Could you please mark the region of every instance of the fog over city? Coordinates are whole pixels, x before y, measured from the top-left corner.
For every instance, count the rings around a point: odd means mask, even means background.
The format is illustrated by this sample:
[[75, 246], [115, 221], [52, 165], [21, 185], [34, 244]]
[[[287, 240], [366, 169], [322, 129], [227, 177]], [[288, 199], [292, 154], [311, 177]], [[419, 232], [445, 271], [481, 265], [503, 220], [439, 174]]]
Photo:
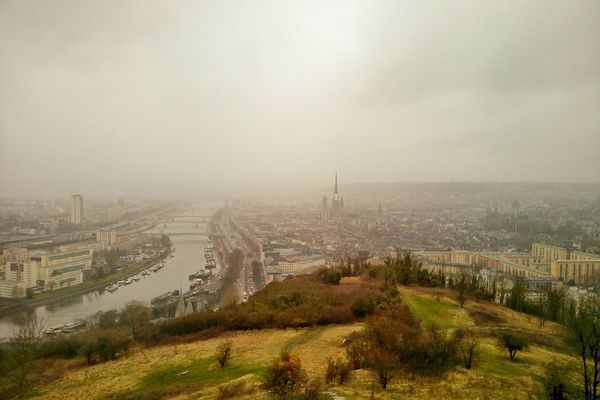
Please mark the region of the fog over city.
[[336, 169], [344, 182], [473, 181], [600, 182], [600, 1], [527, 1], [514, 0], [501, 2], [307, 1], [224, 2], [220, 1], [0, 1], [0, 195], [52, 195], [81, 192], [96, 195], [192, 193], [196, 187], [267, 185], [310, 188], [330, 185]]
[[169, 398], [319, 400], [600, 399], [600, 0], [0, 0], [0, 399], [165, 399]]

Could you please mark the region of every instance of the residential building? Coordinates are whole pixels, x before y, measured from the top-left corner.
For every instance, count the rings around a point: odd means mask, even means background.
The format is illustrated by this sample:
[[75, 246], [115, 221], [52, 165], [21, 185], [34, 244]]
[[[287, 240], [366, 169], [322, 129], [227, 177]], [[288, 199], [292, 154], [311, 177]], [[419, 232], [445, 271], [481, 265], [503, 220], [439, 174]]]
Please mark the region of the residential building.
[[9, 262], [5, 265], [1, 267], [0, 280], [0, 297], [11, 298], [20, 298], [25, 297], [27, 293], [27, 289], [33, 288], [37, 286], [39, 267], [39, 263], [34, 260], [30, 260], [23, 262]]
[[532, 246], [532, 254], [536, 256], [543, 257], [547, 263], [551, 263], [554, 260], [569, 260], [569, 250], [560, 247], [539, 243], [534, 243]]
[[117, 241], [116, 231], [115, 231], [98, 230], [96, 234], [96, 241], [100, 243], [101, 250], [102, 249], [109, 249], [118, 242]]
[[70, 222], [73, 224], [82, 224], [84, 217], [84, 211], [83, 196], [79, 194], [75, 194], [71, 196], [71, 201]]
[[284, 274], [296, 274], [305, 270], [326, 265], [325, 260], [325, 257], [319, 254], [318, 255], [290, 257], [279, 261], [278, 266], [279, 270]]
[[600, 259], [592, 260], [583, 260], [577, 259], [575, 260], [553, 260], [551, 264], [551, 272], [552, 276], [565, 282], [573, 281], [578, 285], [583, 284], [600, 283]]
[[5, 262], [19, 262], [21, 263], [29, 261], [29, 252], [27, 248], [23, 247], [10, 247], [5, 249], [4, 250], [4, 254]]
[[265, 269], [265, 283], [268, 284], [275, 281], [280, 281], [284, 279], [284, 276], [281, 271], [277, 267], [273, 266], [267, 266]]
[[92, 249], [86, 249], [69, 252], [65, 252], [43, 255], [36, 258], [40, 263], [39, 272], [39, 279], [44, 281], [44, 286], [47, 291], [69, 286], [77, 285], [83, 282], [83, 271], [91, 268], [92, 258]]

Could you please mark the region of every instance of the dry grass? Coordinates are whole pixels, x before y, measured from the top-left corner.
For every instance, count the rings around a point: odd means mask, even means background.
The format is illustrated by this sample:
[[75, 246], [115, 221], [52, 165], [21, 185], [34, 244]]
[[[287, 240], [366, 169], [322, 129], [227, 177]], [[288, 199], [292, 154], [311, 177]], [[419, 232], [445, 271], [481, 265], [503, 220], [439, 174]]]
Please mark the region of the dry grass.
[[[425, 289], [401, 288], [403, 298], [425, 322], [442, 322], [443, 327], [451, 330], [461, 326], [472, 329], [481, 339], [478, 355], [470, 372], [458, 365], [443, 377], [424, 377], [402, 372], [395, 375], [388, 389], [384, 391], [375, 386], [375, 399], [522, 399], [539, 398], [544, 365], [551, 361], [560, 361], [577, 365], [577, 358], [564, 349], [565, 332], [564, 327], [548, 322], [542, 327], [536, 319], [490, 303], [469, 301], [461, 309], [454, 299], [445, 296], [443, 292]], [[100, 399], [139, 388], [153, 373], [193, 363], [213, 356], [215, 348], [226, 336], [234, 342], [232, 363], [264, 367], [285, 348], [298, 354], [309, 375], [322, 377], [327, 357], [343, 355], [341, 340], [351, 332], [362, 328], [362, 324], [319, 327], [301, 330], [268, 330], [231, 333], [217, 338], [176, 345], [167, 345], [150, 349], [136, 349], [124, 359], [72, 370], [54, 382], [38, 388], [35, 398], [52, 399]], [[224, 393], [239, 390], [232, 398], [249, 399], [267, 399], [266, 395], [260, 388], [261, 374], [252, 373], [234, 379], [200, 387], [190, 387], [189, 391], [164, 398], [191, 399], [215, 399]], [[370, 399], [374, 378], [370, 371], [353, 371], [349, 384], [330, 389], [350, 399]], [[506, 330], [517, 331], [531, 338], [529, 348], [517, 354], [517, 361], [510, 361], [505, 350], [497, 345], [497, 334]], [[357, 283], [344, 281], [342, 285], [352, 286]]]
[[[71, 373], [50, 385], [39, 388], [40, 398], [49, 399], [91, 399], [102, 398], [113, 393], [118, 393], [133, 388], [140, 384], [143, 378], [154, 370], [165, 366], [189, 363], [198, 358], [211, 357], [218, 344], [222, 342], [222, 337], [199, 342], [158, 347], [150, 349], [135, 349], [130, 356], [119, 360], [82, 368]], [[262, 363], [276, 356], [287, 342], [294, 337], [303, 334], [294, 330], [274, 331], [267, 330], [263, 331], [242, 332], [230, 335], [234, 341], [234, 353], [232, 359], [234, 363], [242, 361], [249, 363]]]

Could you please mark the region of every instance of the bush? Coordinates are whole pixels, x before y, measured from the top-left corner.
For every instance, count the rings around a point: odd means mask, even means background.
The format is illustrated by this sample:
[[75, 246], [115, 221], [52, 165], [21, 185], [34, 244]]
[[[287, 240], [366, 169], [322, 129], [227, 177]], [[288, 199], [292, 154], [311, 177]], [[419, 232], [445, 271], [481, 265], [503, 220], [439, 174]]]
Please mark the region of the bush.
[[265, 389], [271, 394], [282, 397], [298, 391], [302, 383], [306, 380], [306, 376], [301, 364], [300, 359], [294, 354], [284, 352], [277, 358], [273, 359], [268, 368], [264, 384]]
[[[407, 308], [402, 308], [398, 312], [372, 317], [367, 321], [364, 334], [365, 345], [362, 350], [364, 351], [363, 359], [366, 367], [372, 371], [377, 375], [380, 386], [385, 389], [392, 376], [394, 371], [398, 369], [399, 365], [399, 360], [397, 352], [401, 344], [403, 330], [408, 326], [403, 323], [402, 312], [407, 312]], [[407, 316], [412, 317], [408, 311]]]
[[510, 359], [514, 359], [518, 351], [521, 351], [528, 346], [526, 340], [518, 336], [510, 334], [504, 334], [501, 339], [500, 344], [508, 350]]
[[352, 364], [349, 362], [343, 360], [328, 358], [326, 367], [325, 376], [325, 382], [328, 384], [336, 384], [343, 385], [347, 381], [352, 370]]
[[353, 303], [351, 307], [352, 313], [358, 318], [363, 318], [373, 313], [375, 309], [376, 305], [366, 297], [362, 296], [356, 299]]
[[443, 372], [455, 363], [456, 357], [459, 352], [458, 343], [455, 338], [440, 331], [433, 326], [424, 331], [413, 331], [404, 337], [399, 348], [399, 357], [401, 362], [406, 365], [408, 369], [423, 374], [439, 374]]
[[344, 344], [344, 348], [346, 356], [352, 369], [360, 369], [364, 367], [366, 363], [365, 359], [366, 353], [368, 349], [366, 339], [362, 332], [354, 332], [345, 339]]
[[335, 361], [331, 358], [328, 358], [327, 361], [325, 373], [325, 381], [327, 384], [331, 384], [335, 382], [337, 377], [337, 361]]
[[56, 358], [71, 359], [77, 356], [82, 344], [75, 336], [69, 336], [65, 337], [60, 337], [52, 338], [46, 341], [42, 341], [38, 349], [38, 358]]
[[[420, 373], [442, 373], [455, 362], [458, 351], [458, 342], [454, 337], [444, 334], [433, 327], [425, 330], [420, 329], [420, 322], [414, 318], [407, 306], [400, 304], [393, 308], [368, 319], [364, 332], [351, 334], [346, 340], [345, 347], [347, 357], [351, 364], [352, 368], [367, 368], [375, 373], [382, 388], [386, 388], [394, 373], [401, 368]], [[335, 365], [331, 362], [326, 373], [326, 378], [330, 379], [334, 375]]]
[[233, 343], [231, 340], [227, 340], [218, 345], [216, 350], [215, 357], [218, 363], [221, 368], [225, 367], [230, 360], [232, 353], [232, 349]]
[[321, 280], [323, 283], [328, 284], [338, 285], [342, 277], [342, 273], [340, 269], [335, 268], [331, 269], [324, 268], [319, 271], [319, 276]]
[[357, 317], [351, 308], [358, 297], [364, 297], [366, 304], [367, 312], [356, 311], [360, 316], [374, 311], [380, 303], [387, 299], [386, 295], [366, 282], [349, 285], [328, 285], [322, 283], [319, 273], [311, 275], [300, 276], [281, 282], [273, 282], [262, 290], [254, 294], [248, 303], [232, 305], [215, 311], [204, 311], [173, 319], [161, 324], [159, 328], [162, 333], [168, 335], [186, 335], [220, 327], [224, 330], [241, 330], [273, 328], [277, 329], [291, 327], [349, 323], [356, 321]]
[[89, 365], [98, 362], [103, 362], [116, 359], [119, 356], [127, 353], [131, 344], [131, 338], [122, 330], [115, 329], [111, 330], [96, 332], [90, 332], [84, 337], [82, 345], [80, 349], [80, 354], [84, 356]]
[[541, 397], [553, 400], [565, 400], [572, 397], [569, 395], [575, 392], [570, 386], [569, 375], [573, 373], [572, 368], [569, 364], [561, 364], [554, 362], [550, 362], [545, 367], [544, 375], [542, 377], [544, 385], [544, 392]]

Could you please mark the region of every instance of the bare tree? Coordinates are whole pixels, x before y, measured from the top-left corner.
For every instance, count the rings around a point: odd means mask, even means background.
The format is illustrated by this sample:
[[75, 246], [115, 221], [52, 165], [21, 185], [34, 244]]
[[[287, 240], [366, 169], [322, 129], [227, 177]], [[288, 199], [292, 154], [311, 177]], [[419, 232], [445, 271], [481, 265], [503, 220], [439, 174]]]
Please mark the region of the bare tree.
[[460, 273], [458, 281], [457, 279], [456, 288], [458, 294], [457, 297], [461, 308], [463, 307], [466, 301], [467, 297], [467, 292], [468, 286], [467, 281], [467, 277], [465, 273]]
[[6, 375], [17, 388], [20, 395], [24, 390], [31, 363], [34, 359], [37, 348], [40, 341], [44, 326], [44, 319], [38, 319], [35, 313], [30, 313], [18, 318], [16, 331], [10, 339], [2, 366]]
[[506, 283], [504, 277], [500, 278], [499, 297], [499, 304], [504, 305], [506, 292]]
[[473, 335], [469, 334], [463, 330], [457, 330], [455, 333], [455, 337], [458, 343], [458, 350], [463, 360], [464, 367], [469, 371], [472, 367], [473, 361], [475, 357], [477, 349], [479, 346], [479, 340]]
[[600, 381], [600, 312], [598, 299], [594, 298], [590, 298], [582, 302], [577, 313], [571, 322], [571, 328], [576, 338], [582, 364], [582, 369], [584, 392], [584, 398], [587, 400], [598, 400], [598, 388]]
[[147, 326], [150, 319], [150, 313], [147, 307], [142, 304], [138, 302], [133, 301], [129, 302], [123, 310], [123, 315], [125, 322], [129, 325], [134, 340], [138, 337], [142, 329]]

